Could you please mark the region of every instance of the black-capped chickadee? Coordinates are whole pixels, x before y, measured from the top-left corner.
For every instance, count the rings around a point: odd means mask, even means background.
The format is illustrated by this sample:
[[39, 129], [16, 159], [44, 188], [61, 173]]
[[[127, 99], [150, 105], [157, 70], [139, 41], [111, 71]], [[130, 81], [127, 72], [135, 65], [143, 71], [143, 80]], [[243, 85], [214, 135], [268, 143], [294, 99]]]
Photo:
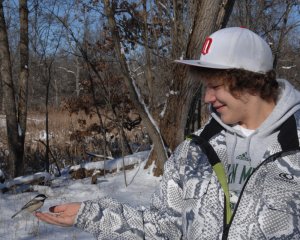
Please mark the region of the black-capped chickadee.
[[21, 210], [14, 214], [11, 218], [13, 218], [18, 214], [24, 210], [25, 210], [31, 213], [39, 209], [43, 206], [44, 202], [47, 197], [43, 194], [40, 194], [36, 196], [22, 207]]

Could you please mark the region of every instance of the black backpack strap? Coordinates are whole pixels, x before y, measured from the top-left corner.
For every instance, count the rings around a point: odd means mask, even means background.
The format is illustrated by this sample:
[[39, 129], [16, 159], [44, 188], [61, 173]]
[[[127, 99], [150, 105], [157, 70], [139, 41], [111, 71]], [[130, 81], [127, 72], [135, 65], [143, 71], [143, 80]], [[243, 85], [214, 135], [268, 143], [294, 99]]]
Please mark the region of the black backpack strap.
[[220, 162], [220, 160], [212, 146], [209, 144], [209, 140], [224, 129], [216, 120], [212, 118], [211, 120], [205, 127], [199, 136], [193, 134], [189, 137], [193, 140], [191, 141], [194, 142], [198, 145], [201, 146], [202, 151], [207, 155], [209, 161], [212, 166], [219, 162]]
[[296, 120], [294, 115], [293, 115], [287, 119], [279, 128], [278, 141], [281, 146], [283, 152], [284, 151], [291, 151], [297, 149], [299, 149], [299, 140], [297, 132], [297, 127]]
[[214, 136], [223, 130], [224, 130], [224, 127], [219, 124], [213, 117], [210, 122], [206, 125], [202, 132], [201, 131], [200, 137], [208, 141]]
[[224, 192], [224, 223], [226, 227], [231, 220], [232, 212], [230, 206], [230, 199], [229, 188], [227, 182], [227, 178], [226, 173], [224, 167], [219, 158], [217, 154], [209, 142], [210, 139], [224, 129], [214, 118], [205, 127], [201, 133], [200, 136], [194, 135], [191, 136], [193, 142], [200, 146], [204, 154], [205, 154], [215, 173]]

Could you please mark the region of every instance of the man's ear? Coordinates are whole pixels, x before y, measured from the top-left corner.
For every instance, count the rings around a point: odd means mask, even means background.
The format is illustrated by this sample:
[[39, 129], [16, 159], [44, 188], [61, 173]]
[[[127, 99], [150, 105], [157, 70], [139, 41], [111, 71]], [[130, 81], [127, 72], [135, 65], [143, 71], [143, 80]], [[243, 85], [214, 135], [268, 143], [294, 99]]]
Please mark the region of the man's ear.
[[255, 94], [251, 94], [245, 91], [240, 91], [236, 92], [233, 96], [238, 99], [244, 103], [247, 103], [249, 100], [250, 96], [254, 96], [257, 94], [253, 95]]

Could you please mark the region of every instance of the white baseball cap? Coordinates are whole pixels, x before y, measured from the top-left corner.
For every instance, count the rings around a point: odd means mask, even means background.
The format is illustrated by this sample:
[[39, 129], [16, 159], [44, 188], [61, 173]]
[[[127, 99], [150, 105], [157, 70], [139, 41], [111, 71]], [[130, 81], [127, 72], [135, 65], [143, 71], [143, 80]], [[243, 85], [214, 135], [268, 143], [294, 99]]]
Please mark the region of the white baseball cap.
[[239, 27], [231, 27], [218, 30], [206, 39], [201, 51], [201, 55], [199, 60], [176, 60], [175, 62], [206, 68], [221, 69], [233, 69], [233, 68], [246, 70], [259, 73], [265, 73], [273, 69], [273, 59], [272, 52], [268, 44], [257, 34], [245, 28]]

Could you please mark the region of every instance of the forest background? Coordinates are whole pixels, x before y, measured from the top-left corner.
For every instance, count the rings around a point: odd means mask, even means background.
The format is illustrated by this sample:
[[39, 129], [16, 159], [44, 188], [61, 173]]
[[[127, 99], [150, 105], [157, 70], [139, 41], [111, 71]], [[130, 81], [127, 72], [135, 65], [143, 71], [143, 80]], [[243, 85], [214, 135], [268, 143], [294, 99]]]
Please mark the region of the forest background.
[[0, 4], [0, 78], [1, 82], [0, 95], [0, 168], [7, 179], [40, 171], [46, 171], [59, 175], [62, 168], [91, 160], [93, 155], [102, 160], [123, 156], [139, 151], [152, 150], [145, 168], [154, 162], [153, 175], [158, 176], [163, 173], [163, 163], [185, 136], [198, 129], [206, 118], [206, 108], [202, 101], [203, 90], [200, 79], [191, 77], [185, 66], [174, 64], [175, 59], [199, 59], [202, 44], [207, 36], [214, 31], [227, 26], [243, 26], [256, 32], [270, 43], [274, 56], [274, 65], [279, 77], [286, 78], [299, 88], [300, 55], [300, 0], [242, 0], [238, 1], [228, 0], [134, 0], [130, 1], [116, 0], [70, 0], [66, 1], [56, 0], [3, 0]]

